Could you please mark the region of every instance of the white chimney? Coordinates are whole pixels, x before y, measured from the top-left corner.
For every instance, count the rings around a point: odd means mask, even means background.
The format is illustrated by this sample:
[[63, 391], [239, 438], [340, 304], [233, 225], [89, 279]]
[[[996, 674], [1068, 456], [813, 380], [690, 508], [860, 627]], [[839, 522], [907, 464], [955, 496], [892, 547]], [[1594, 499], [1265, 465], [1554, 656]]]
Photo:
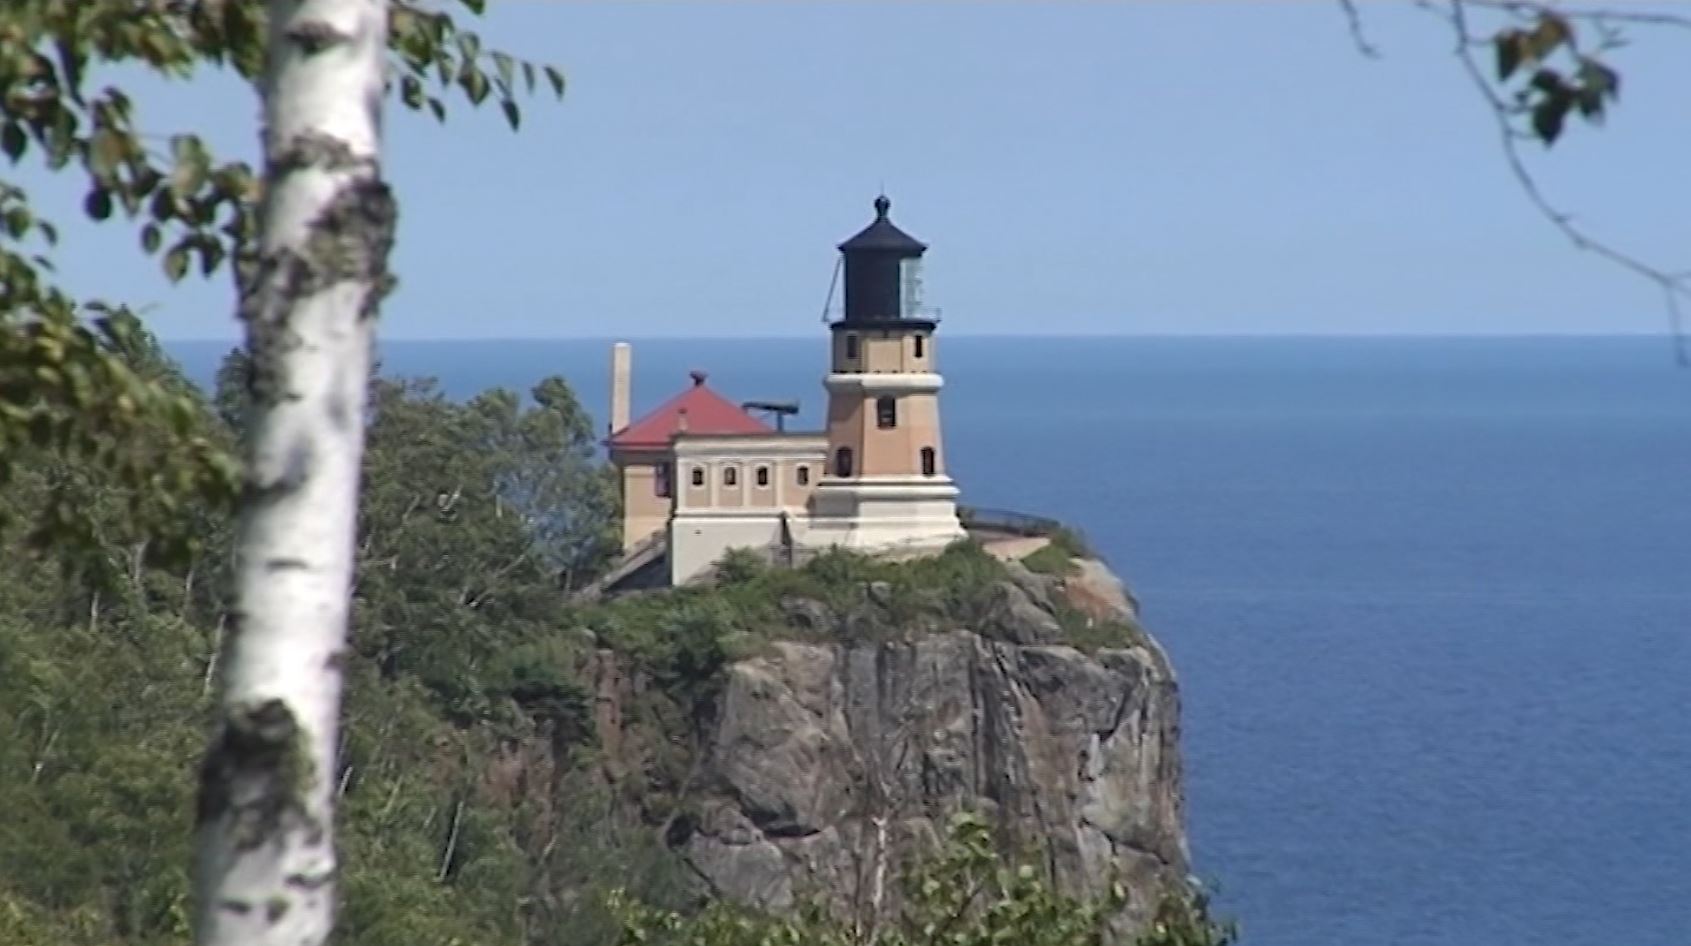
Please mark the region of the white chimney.
[[626, 342], [617, 342], [613, 347], [611, 371], [611, 392], [609, 430], [612, 435], [628, 426], [631, 419], [631, 391], [632, 353], [630, 344]]

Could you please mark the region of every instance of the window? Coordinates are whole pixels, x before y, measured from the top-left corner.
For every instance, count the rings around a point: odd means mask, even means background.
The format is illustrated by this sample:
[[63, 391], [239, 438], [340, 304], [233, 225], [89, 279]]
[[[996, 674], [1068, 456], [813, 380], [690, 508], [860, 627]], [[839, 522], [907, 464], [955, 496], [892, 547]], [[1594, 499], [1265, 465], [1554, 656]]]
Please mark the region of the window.
[[839, 447], [835, 454], [834, 472], [836, 476], [849, 477], [853, 475], [853, 457], [852, 450], [848, 447]]
[[889, 396], [877, 397], [876, 405], [877, 427], [884, 429], [896, 428], [897, 424], [897, 403], [896, 398]]
[[796, 469], [796, 481], [798, 485], [803, 486], [808, 485], [810, 480], [810, 469], [808, 465], [799, 465]]
[[919, 359], [924, 357], [925, 353], [925, 336], [920, 335], [916, 335], [913, 340], [914, 357]]
[[672, 467], [668, 462], [657, 465], [654, 475], [654, 494], [660, 497], [668, 497], [671, 492], [671, 477]]
[[845, 358], [849, 360], [856, 360], [859, 356], [859, 339], [857, 335], [848, 333], [845, 337]]
[[922, 475], [931, 476], [935, 475], [937, 466], [936, 455], [936, 450], [932, 447], [923, 447], [920, 451], [920, 461]]
[[723, 471], [723, 485], [730, 487], [737, 486], [737, 467], [731, 466], [726, 466]]
[[770, 484], [770, 472], [768, 466], [758, 466], [755, 473], [756, 485], [759, 487], [768, 487]]
[[690, 482], [693, 487], [704, 487], [706, 478], [705, 472], [702, 466], [694, 466], [691, 471]]

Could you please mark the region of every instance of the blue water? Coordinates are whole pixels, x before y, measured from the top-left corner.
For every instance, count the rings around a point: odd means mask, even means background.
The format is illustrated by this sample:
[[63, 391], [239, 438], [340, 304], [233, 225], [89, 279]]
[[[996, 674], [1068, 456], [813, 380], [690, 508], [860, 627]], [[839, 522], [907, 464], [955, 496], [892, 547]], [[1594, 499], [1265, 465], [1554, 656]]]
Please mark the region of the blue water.
[[[1241, 920], [1249, 946], [1688, 945], [1691, 929], [1691, 370], [1674, 369], [1665, 340], [1009, 340], [941, 338], [948, 460], [970, 503], [1048, 513], [1080, 524], [1136, 589], [1149, 624], [1170, 649], [1183, 683], [1191, 839], [1199, 873], [1221, 883], [1223, 908]], [[636, 343], [637, 408], [685, 385], [687, 368], [708, 368], [717, 387], [739, 399], [800, 396], [808, 424], [819, 416], [824, 346], [822, 340]], [[609, 346], [590, 342], [389, 344], [382, 355], [389, 371], [437, 375], [454, 394], [564, 374], [602, 418]], [[209, 375], [214, 348], [179, 346], [197, 377]]]

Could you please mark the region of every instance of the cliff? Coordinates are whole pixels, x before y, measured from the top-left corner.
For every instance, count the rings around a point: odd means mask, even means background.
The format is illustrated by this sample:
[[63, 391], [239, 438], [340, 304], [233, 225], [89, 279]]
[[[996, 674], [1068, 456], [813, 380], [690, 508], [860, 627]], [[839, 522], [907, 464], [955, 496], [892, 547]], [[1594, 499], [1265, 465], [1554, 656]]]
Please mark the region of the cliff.
[[[1130, 892], [1124, 925], [1140, 925], [1163, 892], [1186, 877], [1177, 686], [1167, 658], [1141, 629], [1122, 585], [1100, 562], [1047, 555], [1032, 561], [1054, 573], [1038, 573], [1018, 563], [972, 562], [969, 581], [860, 580], [853, 593], [777, 592], [778, 621], [722, 668], [718, 686], [697, 706], [691, 764], [678, 786], [665, 837], [708, 893], [778, 910], [818, 895], [860, 922], [886, 917], [895, 907], [897, 868], [939, 838], [947, 815], [963, 807], [983, 812], [995, 823], [1004, 852], [1045, 867], [1062, 892], [1098, 894], [1118, 878]], [[617, 654], [605, 649], [595, 660], [596, 724], [612, 781], [641, 767], [652, 746], [630, 730], [628, 707], [647, 687]]]

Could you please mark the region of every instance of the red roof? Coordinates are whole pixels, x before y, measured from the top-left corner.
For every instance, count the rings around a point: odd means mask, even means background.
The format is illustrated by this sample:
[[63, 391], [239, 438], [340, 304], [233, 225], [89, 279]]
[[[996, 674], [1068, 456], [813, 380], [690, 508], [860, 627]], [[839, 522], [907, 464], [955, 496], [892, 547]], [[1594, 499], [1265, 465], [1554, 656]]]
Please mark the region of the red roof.
[[771, 428], [706, 386], [702, 374], [694, 375], [694, 385], [611, 436], [609, 442], [614, 447], [666, 447], [673, 436], [682, 430], [682, 419], [685, 415], [685, 432], [693, 434], [759, 434], [772, 432]]

